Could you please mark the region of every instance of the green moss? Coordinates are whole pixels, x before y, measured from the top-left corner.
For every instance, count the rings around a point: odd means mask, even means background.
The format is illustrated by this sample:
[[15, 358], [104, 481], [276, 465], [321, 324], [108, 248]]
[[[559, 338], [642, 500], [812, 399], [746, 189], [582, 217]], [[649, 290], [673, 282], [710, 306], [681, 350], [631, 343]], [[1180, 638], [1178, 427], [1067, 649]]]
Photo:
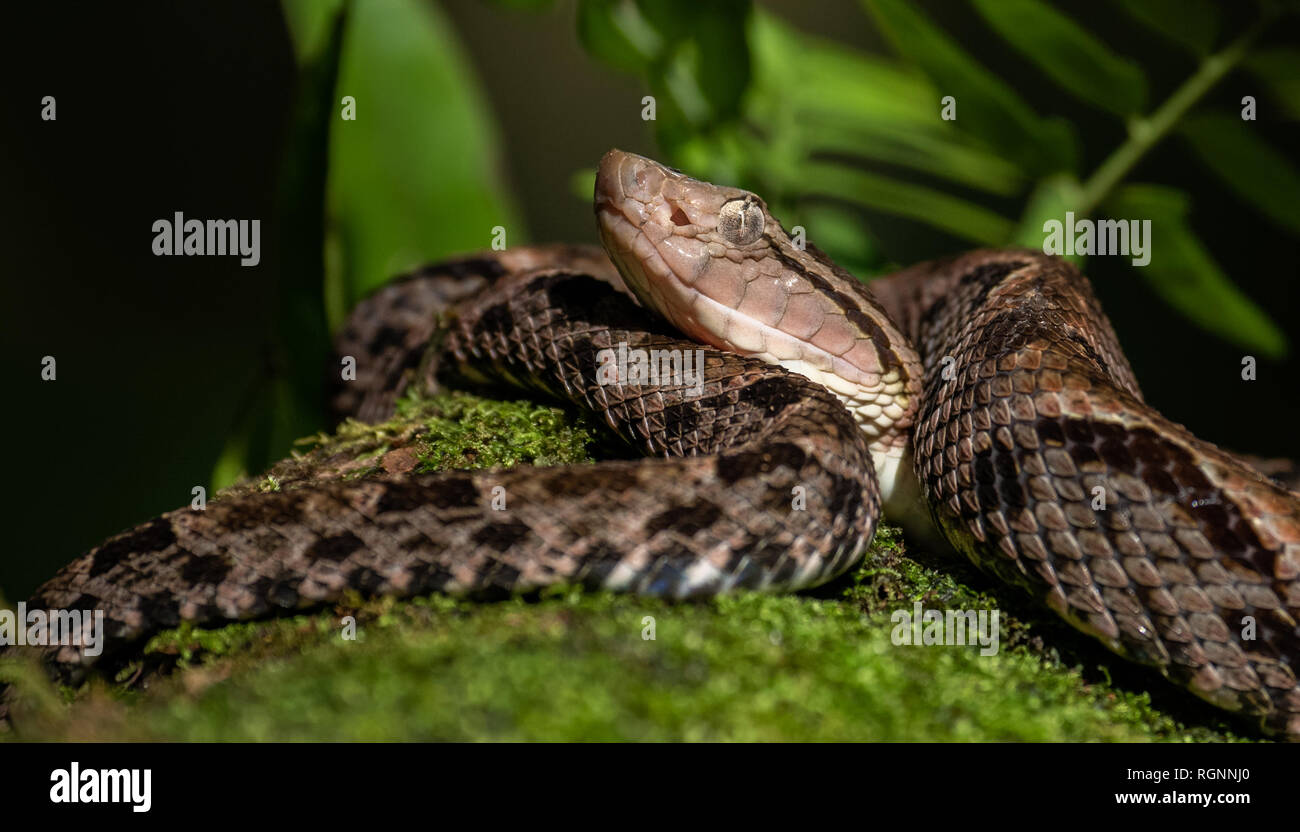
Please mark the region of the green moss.
[[399, 418], [420, 418], [427, 427], [418, 447], [419, 471], [433, 471], [461, 468], [509, 467], [522, 464], [557, 465], [589, 461], [588, 446], [594, 441], [595, 431], [587, 420], [578, 421], [563, 410], [527, 401], [496, 401], [460, 393], [451, 393], [428, 402], [405, 400], [399, 403]]
[[377, 469], [383, 456], [395, 450], [412, 449], [418, 471], [516, 466], [522, 464], [553, 465], [590, 461], [588, 446], [593, 442], [595, 431], [588, 421], [559, 408], [526, 400], [500, 401], [456, 391], [425, 399], [410, 397], [399, 401], [394, 419], [376, 426], [348, 420], [334, 435], [320, 435], [299, 443], [312, 448], [318, 457], [350, 452], [357, 460], [374, 461]]
[[[324, 612], [209, 629], [182, 627], [151, 638], [140, 657], [112, 680], [98, 680], [79, 691], [71, 708], [38, 696], [40, 715], [18, 728], [23, 738], [280, 739], [724, 739], [1024, 740], [1236, 740], [1217, 714], [1140, 669], [1129, 668], [1035, 607], [959, 564], [908, 555], [895, 529], [884, 527], [856, 573], [813, 595], [770, 597], [749, 593], [696, 604], [672, 604], [624, 596], [556, 590], [539, 599], [477, 604], [440, 597], [402, 601], [356, 598]], [[365, 476], [395, 464], [413, 469], [585, 460], [595, 428], [561, 410], [526, 402], [499, 402], [458, 393], [402, 403], [397, 419], [378, 427], [347, 424], [251, 487], [274, 480], [283, 489], [323, 476]], [[911, 647], [892, 644], [890, 614], [919, 600], [928, 608], [1001, 609], [1002, 651], [982, 657], [977, 647]], [[345, 615], [355, 619], [355, 639], [343, 638]], [[655, 639], [643, 639], [647, 616], [654, 619]]]
[[[377, 600], [313, 615], [204, 630], [186, 627], [152, 639], [147, 653], [179, 657], [183, 668], [142, 697], [114, 701], [99, 693], [82, 705], [101, 738], [294, 740], [299, 739], [437, 739], [1018, 740], [1027, 741], [1232, 739], [1231, 735], [1201, 725], [1189, 731], [1139, 693], [1095, 682], [1022, 646], [985, 658], [974, 649], [894, 646], [887, 612], [865, 613], [854, 601], [745, 594], [698, 604], [672, 604], [623, 596], [564, 591], [541, 600], [475, 604], [438, 597], [402, 602]], [[872, 557], [846, 589], [848, 596], [869, 592], [880, 564]], [[358, 619], [354, 641], [342, 638], [342, 615]], [[77, 707], [59, 733], [77, 736]], [[653, 618], [654, 639], [646, 639], [648, 618]]]
[[316, 481], [336, 479], [350, 480], [388, 473], [416, 473], [439, 470], [581, 463], [592, 460], [591, 449], [600, 433], [592, 417], [528, 400], [500, 401], [455, 390], [424, 398], [413, 396], [400, 400], [393, 418], [376, 426], [349, 420], [331, 434], [322, 433], [299, 440], [295, 456], [275, 464], [261, 479], [247, 480], [223, 490], [214, 499], [224, 499], [269, 491], [289, 490]]

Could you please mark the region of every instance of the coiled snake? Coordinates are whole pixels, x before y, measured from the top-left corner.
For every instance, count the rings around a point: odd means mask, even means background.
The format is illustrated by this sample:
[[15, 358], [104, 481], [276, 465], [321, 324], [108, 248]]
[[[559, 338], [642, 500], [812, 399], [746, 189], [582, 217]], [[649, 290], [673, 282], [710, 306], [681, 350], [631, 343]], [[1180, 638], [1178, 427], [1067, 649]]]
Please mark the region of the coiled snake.
[[[577, 466], [398, 476], [328, 482], [216, 501], [204, 511], [177, 510], [117, 536], [67, 566], [37, 590], [28, 608], [104, 610], [108, 656], [164, 627], [256, 617], [338, 600], [346, 590], [395, 595], [523, 591], [561, 582], [683, 599], [741, 588], [782, 591], [817, 585], [848, 569], [871, 538], [881, 510], [912, 523], [929, 514], [950, 542], [993, 576], [1024, 588], [1079, 629], [1223, 709], [1253, 717], [1267, 730], [1300, 739], [1300, 499], [1238, 458], [1192, 436], [1148, 407], [1087, 281], [1067, 262], [1025, 250], [982, 251], [919, 266], [865, 287], [814, 249], [796, 246], [756, 195], [691, 179], [643, 157], [611, 150], [598, 169], [596, 211], [604, 248], [529, 247], [440, 264], [392, 283], [359, 305], [337, 342], [338, 353], [357, 358], [357, 380], [337, 383], [336, 411], [372, 422], [388, 415], [397, 396], [442, 371], [530, 388], [592, 410], [648, 457]], [[74, 681], [93, 660], [75, 646], [40, 648], [53, 673]]]

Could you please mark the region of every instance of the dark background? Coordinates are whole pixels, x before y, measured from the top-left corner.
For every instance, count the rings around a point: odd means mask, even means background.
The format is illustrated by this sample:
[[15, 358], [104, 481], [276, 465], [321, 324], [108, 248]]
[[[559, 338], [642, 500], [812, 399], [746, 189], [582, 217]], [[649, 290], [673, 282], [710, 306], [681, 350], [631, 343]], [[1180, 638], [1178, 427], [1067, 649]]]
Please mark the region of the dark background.
[[[0, 588], [9, 599], [21, 598], [60, 566], [113, 532], [190, 501], [190, 488], [205, 484], [265, 350], [280, 267], [272, 205], [297, 79], [291, 46], [277, 3], [213, 2], [114, 4], [111, 9], [43, 4], [38, 12], [7, 9], [0, 31], [4, 84], [0, 142], [0, 351], [6, 458]], [[1226, 272], [1286, 330], [1293, 348], [1286, 362], [1260, 361], [1257, 382], [1240, 381], [1241, 349], [1205, 334], [1170, 310], [1123, 267], [1098, 257], [1088, 267], [1151, 403], [1205, 438], [1238, 450], [1300, 458], [1294, 406], [1300, 378], [1297, 273], [1300, 245], [1248, 211], [1171, 139], [1142, 161], [1136, 180], [1177, 184], [1193, 195], [1195, 229]], [[633, 78], [613, 74], [581, 51], [567, 2], [542, 15], [460, 0], [444, 4], [484, 85], [504, 139], [506, 180], [519, 200], [533, 240], [596, 241], [589, 207], [569, 194], [569, 177], [614, 145], [653, 154], [656, 149], [638, 113], [643, 90]], [[258, 268], [241, 268], [237, 258], [152, 256], [150, 224], [179, 210], [194, 218], [260, 218], [263, 256]], [[962, 45], [1037, 105], [1072, 118], [1084, 133], [1084, 170], [1091, 170], [1120, 139], [1116, 126], [1066, 98], [1000, 42], [973, 38]], [[1117, 52], [1139, 57], [1151, 75], [1152, 100], [1160, 101], [1191, 71], [1190, 61], [1103, 4], [1064, 2], [1056, 5], [1098, 34]], [[797, 27], [875, 51], [886, 49], [855, 3], [764, 3]], [[901, 224], [887, 251], [902, 264], [962, 249], [961, 242]], [[1264, 139], [1294, 157], [1300, 126], [1278, 120], [1262, 105], [1257, 128]], [[976, 31], [970, 11], [955, 3], [927, 3], [931, 16], [952, 32]], [[1233, 75], [1211, 97], [1234, 112], [1242, 95], [1264, 96], [1245, 75]], [[43, 355], [58, 359], [58, 381], [39, 380]], [[39, 119], [43, 95], [57, 96], [57, 122]], [[1274, 32], [1271, 42], [1295, 42], [1293, 33]]]

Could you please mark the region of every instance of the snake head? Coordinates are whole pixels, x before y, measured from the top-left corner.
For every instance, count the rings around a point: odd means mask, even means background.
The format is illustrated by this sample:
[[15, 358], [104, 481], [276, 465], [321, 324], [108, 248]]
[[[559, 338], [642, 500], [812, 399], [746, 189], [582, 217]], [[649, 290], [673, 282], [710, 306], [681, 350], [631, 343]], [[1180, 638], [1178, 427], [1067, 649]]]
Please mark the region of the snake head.
[[780, 241], [790, 240], [759, 196], [738, 188], [721, 186], [693, 178], [646, 157], [616, 149], [608, 152], [600, 162], [595, 189], [595, 204], [602, 241], [637, 298], [689, 335], [718, 347], [744, 353], [754, 351], [741, 344], [728, 342], [716, 326], [716, 316], [697, 314], [702, 295], [734, 309], [737, 271], [723, 264], [757, 263]]
[[915, 350], [858, 280], [814, 251], [795, 244], [755, 193], [700, 181], [645, 157], [612, 149], [601, 160], [595, 186], [595, 209], [605, 249], [635, 296], [687, 336], [717, 348], [759, 358], [810, 378], [838, 396], [867, 435], [885, 500], [904, 494], [905, 450], [919, 399], [921, 370]]
[[829, 388], [847, 405], [878, 447], [900, 454], [919, 393], [920, 364], [913, 349], [858, 280], [809, 248], [794, 243], [758, 196], [747, 191], [700, 181], [645, 157], [613, 149], [602, 158], [595, 185], [595, 209], [604, 246], [633, 294], [692, 339], [729, 351], [760, 358], [806, 376]]

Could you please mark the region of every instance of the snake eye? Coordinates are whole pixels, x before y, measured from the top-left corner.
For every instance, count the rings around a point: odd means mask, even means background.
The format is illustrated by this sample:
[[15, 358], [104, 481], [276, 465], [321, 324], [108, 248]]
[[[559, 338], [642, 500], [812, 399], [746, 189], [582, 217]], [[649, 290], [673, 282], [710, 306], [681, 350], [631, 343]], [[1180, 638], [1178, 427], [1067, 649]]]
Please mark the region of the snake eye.
[[763, 210], [752, 197], [746, 196], [730, 200], [721, 207], [718, 218], [718, 230], [732, 245], [747, 245], [759, 239], [763, 233], [765, 223]]

